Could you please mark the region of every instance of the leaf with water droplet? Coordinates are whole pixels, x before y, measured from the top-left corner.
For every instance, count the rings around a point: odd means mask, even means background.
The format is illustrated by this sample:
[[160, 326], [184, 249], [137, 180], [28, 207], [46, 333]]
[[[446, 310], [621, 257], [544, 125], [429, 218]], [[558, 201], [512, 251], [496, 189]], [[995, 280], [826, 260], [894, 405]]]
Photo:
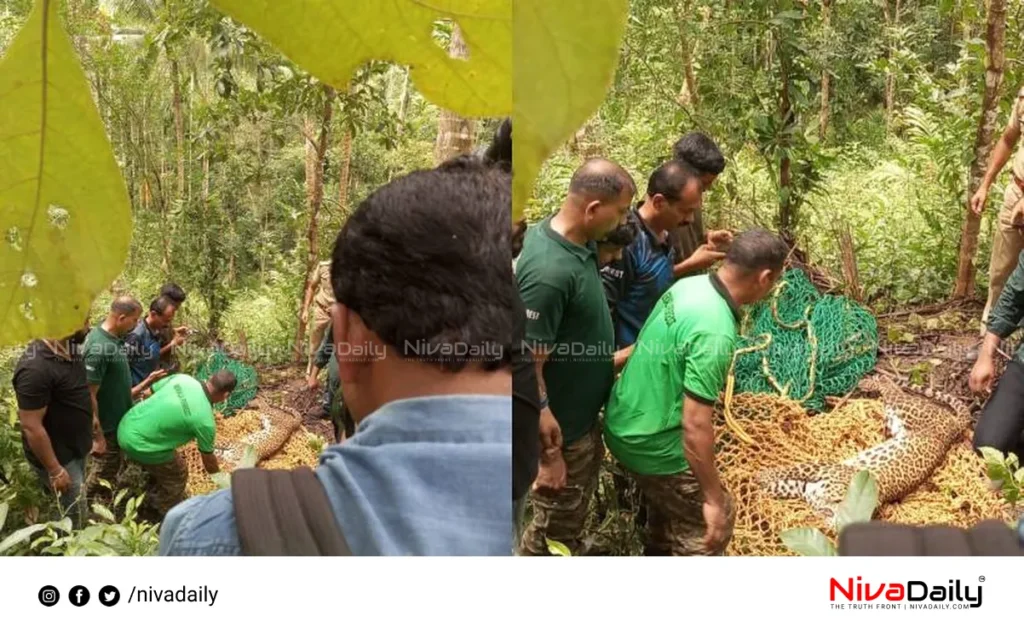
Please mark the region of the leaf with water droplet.
[[126, 260], [132, 225], [128, 196], [87, 81], [59, 15], [57, 0], [37, 0], [30, 16], [0, 60], [0, 227], [6, 242], [0, 245], [0, 345], [13, 345], [35, 338], [61, 338], [79, 329], [95, 296], [120, 272]]

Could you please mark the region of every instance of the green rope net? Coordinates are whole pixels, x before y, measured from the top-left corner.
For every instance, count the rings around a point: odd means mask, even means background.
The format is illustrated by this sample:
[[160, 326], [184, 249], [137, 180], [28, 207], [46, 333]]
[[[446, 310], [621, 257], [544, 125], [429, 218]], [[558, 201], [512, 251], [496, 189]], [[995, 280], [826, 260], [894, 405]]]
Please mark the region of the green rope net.
[[218, 371], [225, 369], [231, 371], [236, 377], [237, 382], [234, 390], [226, 401], [214, 405], [214, 409], [226, 416], [230, 416], [247, 405], [255, 397], [258, 386], [258, 376], [254, 367], [231, 358], [221, 351], [216, 350], [197, 369], [196, 378], [204, 381]]
[[873, 315], [862, 306], [847, 298], [820, 294], [800, 269], [790, 269], [783, 276], [773, 294], [750, 309], [742, 324], [733, 371], [736, 391], [779, 394], [801, 403], [805, 408], [820, 411], [825, 407], [825, 397], [847, 395], [875, 365], [878, 346], [877, 324]]

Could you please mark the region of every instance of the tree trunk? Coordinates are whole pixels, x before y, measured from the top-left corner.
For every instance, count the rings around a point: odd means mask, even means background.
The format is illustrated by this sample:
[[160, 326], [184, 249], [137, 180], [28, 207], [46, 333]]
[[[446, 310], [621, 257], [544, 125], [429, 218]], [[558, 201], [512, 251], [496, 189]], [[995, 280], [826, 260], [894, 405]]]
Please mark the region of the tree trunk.
[[313, 275], [318, 259], [318, 216], [323, 197], [323, 183], [324, 163], [333, 108], [334, 92], [332, 88], [324, 86], [323, 110], [320, 119], [319, 138], [313, 138], [316, 131], [316, 121], [307, 115], [304, 122], [304, 130], [306, 141], [306, 169], [307, 203], [309, 211], [309, 221], [307, 231], [307, 254], [305, 267], [303, 301], [297, 330], [293, 356], [294, 361], [300, 361], [304, 350], [304, 345], [309, 308], [312, 302]]
[[[825, 140], [829, 123], [830, 113], [830, 81], [831, 77], [826, 62], [826, 67], [822, 69], [821, 78], [821, 97], [819, 117], [819, 136], [822, 142]], [[831, 32], [831, 18], [832, 0], [822, 0], [822, 20], [823, 30], [828, 38]]]
[[[435, 147], [435, 163], [440, 163], [455, 156], [472, 151], [475, 134], [475, 121], [463, 118], [453, 112], [442, 109], [439, 117], [438, 132]], [[468, 50], [458, 25], [454, 26], [449, 47], [449, 52], [452, 57], [458, 59], [468, 59]]]
[[184, 140], [184, 126], [179, 65], [176, 58], [171, 58], [171, 77], [173, 94], [172, 98], [176, 141], [177, 175], [177, 201], [183, 201], [185, 194], [185, 163]]
[[779, 98], [779, 121], [781, 136], [778, 140], [778, 146], [782, 154], [779, 169], [779, 229], [780, 235], [791, 247], [795, 245], [796, 241], [795, 229], [796, 221], [793, 205], [791, 166], [791, 160], [789, 154], [789, 137], [788, 130], [793, 123], [792, 120], [795, 115], [792, 108], [789, 90], [788, 79], [790, 74], [788, 55], [784, 46], [779, 46], [778, 50], [781, 73], [781, 82]]
[[339, 199], [338, 197], [339, 211], [343, 217], [347, 215], [348, 210], [349, 185], [352, 148], [352, 135], [351, 130], [346, 126], [345, 130], [342, 136], [341, 149], [341, 154], [339, 174]]
[[[990, 0], [987, 15], [986, 46], [987, 58], [982, 113], [979, 118], [974, 148], [974, 159], [971, 166], [967, 198], [969, 207], [969, 200], [977, 190], [984, 175], [998, 130], [997, 125], [999, 93], [1002, 85], [1005, 60], [1004, 40], [1006, 28], [1006, 0]], [[973, 294], [975, 273], [973, 261], [977, 253], [980, 219], [967, 207], [964, 218], [959, 255], [957, 279], [953, 294], [956, 299]]]
[[888, 60], [890, 65], [886, 72], [885, 93], [885, 98], [886, 120], [887, 128], [891, 126], [895, 107], [896, 78], [891, 66], [894, 57], [895, 45], [893, 38], [893, 34], [900, 22], [901, 0], [895, 0], [894, 12], [890, 13], [888, 5], [888, 0], [884, 0], [883, 3], [885, 20], [890, 41], [886, 54]]
[[405, 68], [404, 73], [403, 86], [400, 100], [398, 117], [400, 123], [404, 124], [406, 119], [410, 96], [409, 86], [410, 80], [409, 70]]
[[693, 66], [693, 53], [690, 40], [686, 30], [686, 22], [690, 13], [690, 2], [687, 1], [677, 5], [677, 22], [682, 55], [683, 71], [683, 82], [677, 100], [679, 104], [685, 107], [698, 105], [699, 99], [697, 89], [695, 72]]

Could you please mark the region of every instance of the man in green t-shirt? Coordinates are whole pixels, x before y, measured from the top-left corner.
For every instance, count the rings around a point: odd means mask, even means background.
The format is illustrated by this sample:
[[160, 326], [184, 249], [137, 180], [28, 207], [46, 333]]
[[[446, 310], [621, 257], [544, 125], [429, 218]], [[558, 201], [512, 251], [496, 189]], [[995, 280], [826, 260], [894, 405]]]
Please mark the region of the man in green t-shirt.
[[741, 315], [740, 306], [759, 301], [767, 295], [780, 276], [789, 249], [778, 236], [758, 228], [738, 235], [732, 242], [720, 271], [679, 280], [661, 297], [643, 327], [627, 364], [612, 392], [607, 406], [604, 434], [610, 452], [636, 483], [647, 501], [649, 532], [646, 555], [721, 555], [730, 540], [735, 515], [731, 499], [723, 487], [715, 464], [713, 410], [731, 364]]
[[208, 473], [220, 472], [214, 449], [216, 427], [213, 405], [225, 401], [236, 386], [236, 376], [227, 369], [215, 373], [204, 383], [188, 375], [176, 374], [153, 384], [153, 395], [131, 409], [121, 422], [118, 431], [118, 440], [123, 451], [128, 458], [142, 465], [151, 478], [151, 500], [162, 516], [184, 499], [188, 472], [183, 458], [177, 449], [195, 439], [205, 468]]
[[516, 276], [526, 315], [525, 339], [535, 359], [542, 406], [540, 419], [541, 453], [538, 474], [532, 490], [533, 520], [522, 537], [520, 551], [530, 556], [547, 553], [545, 538], [555, 539], [576, 551], [590, 499], [596, 487], [598, 471], [604, 452], [597, 419], [613, 382], [614, 333], [598, 268], [597, 242], [622, 223], [636, 191], [635, 182], [621, 166], [604, 159], [591, 159], [584, 163], [571, 178], [569, 192], [559, 211], [529, 230], [516, 265]]
[[155, 381], [167, 373], [163, 370], [154, 371], [133, 388], [124, 339], [133, 331], [142, 313], [141, 304], [131, 296], [119, 296], [112, 303], [108, 315], [100, 325], [90, 330], [83, 344], [83, 357], [93, 410], [93, 430], [92, 465], [87, 481], [87, 493], [91, 502], [102, 502], [107, 495], [99, 484], [100, 478], [115, 484], [123, 463], [117, 440], [117, 427], [125, 413], [132, 407], [133, 401]]

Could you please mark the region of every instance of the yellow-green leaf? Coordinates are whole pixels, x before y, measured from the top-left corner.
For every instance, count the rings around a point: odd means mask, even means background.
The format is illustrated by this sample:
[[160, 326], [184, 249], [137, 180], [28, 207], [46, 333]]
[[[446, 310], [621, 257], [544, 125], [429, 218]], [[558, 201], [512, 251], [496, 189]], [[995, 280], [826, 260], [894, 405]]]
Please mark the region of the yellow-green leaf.
[[[346, 88], [356, 68], [371, 60], [387, 60], [410, 67], [410, 76], [417, 89], [429, 101], [466, 117], [499, 117], [512, 112], [512, 0], [211, 0], [211, 4], [261, 35], [295, 63], [322, 81], [338, 89]], [[446, 19], [458, 23], [468, 50], [468, 60], [455, 59], [433, 39], [434, 22]]]
[[546, 537], [546, 543], [549, 553], [554, 556], [571, 557], [571, 553], [567, 546], [560, 542]]
[[58, 338], [71, 334], [82, 326], [94, 297], [112, 281], [122, 269], [127, 255], [132, 226], [128, 196], [85, 77], [58, 15], [57, 0], [37, 0], [33, 12], [0, 61], [0, 280], [0, 345], [12, 345], [37, 337]]
[[628, 14], [628, 0], [516, 0], [514, 26], [514, 57], [515, 61], [513, 127], [513, 220], [521, 218], [543, 162], [583, 124], [600, 106], [613, 79]]

